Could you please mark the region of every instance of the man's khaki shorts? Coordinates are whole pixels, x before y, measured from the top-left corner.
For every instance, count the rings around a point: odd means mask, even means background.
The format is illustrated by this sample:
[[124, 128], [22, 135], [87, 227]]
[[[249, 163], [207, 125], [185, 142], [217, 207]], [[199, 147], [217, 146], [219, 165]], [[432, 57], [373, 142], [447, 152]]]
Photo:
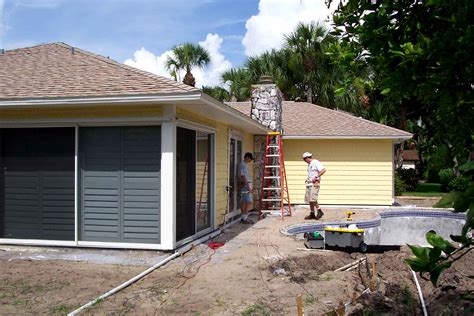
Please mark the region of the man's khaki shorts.
[[306, 186], [305, 200], [305, 204], [309, 204], [311, 202], [317, 202], [320, 188], [318, 185], [318, 187], [312, 186], [308, 186], [307, 188]]

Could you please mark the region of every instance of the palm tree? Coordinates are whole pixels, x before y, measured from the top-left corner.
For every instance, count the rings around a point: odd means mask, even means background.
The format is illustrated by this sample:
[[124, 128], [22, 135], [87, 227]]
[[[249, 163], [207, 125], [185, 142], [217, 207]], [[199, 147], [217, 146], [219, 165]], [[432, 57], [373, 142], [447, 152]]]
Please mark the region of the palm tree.
[[300, 64], [304, 73], [303, 77], [304, 77], [303, 83], [306, 87], [307, 91], [307, 99], [311, 104], [313, 100], [313, 88], [317, 75], [318, 68], [321, 62], [324, 58], [323, 42], [326, 38], [328, 33], [326, 29], [323, 25], [313, 22], [306, 24], [300, 22], [292, 33], [285, 35], [286, 48], [298, 54], [300, 59]]
[[183, 83], [194, 87], [196, 82], [194, 77], [191, 72], [193, 67], [197, 67], [202, 68], [210, 62], [210, 59], [208, 51], [199, 45], [195, 45], [191, 43], [185, 43], [178, 46], [173, 47], [172, 52], [173, 56], [168, 56], [165, 66], [172, 76], [177, 80], [177, 76], [180, 70], [184, 70], [186, 73], [184, 78]]
[[231, 101], [244, 101], [250, 99], [251, 89], [251, 85], [254, 81], [248, 69], [244, 68], [237, 68], [226, 71], [222, 74], [222, 79], [224, 84], [228, 85]]
[[227, 90], [221, 87], [217, 86], [202, 86], [202, 91], [212, 97], [222, 102], [231, 101], [230, 94]]

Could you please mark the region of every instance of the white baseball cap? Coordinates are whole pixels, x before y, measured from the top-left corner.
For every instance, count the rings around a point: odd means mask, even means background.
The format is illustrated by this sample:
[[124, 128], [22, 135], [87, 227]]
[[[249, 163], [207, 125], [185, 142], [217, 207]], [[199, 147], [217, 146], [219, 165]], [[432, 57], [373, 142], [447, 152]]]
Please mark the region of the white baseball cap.
[[303, 153], [302, 157], [303, 159], [312, 157], [312, 153], [306, 152], [304, 153]]

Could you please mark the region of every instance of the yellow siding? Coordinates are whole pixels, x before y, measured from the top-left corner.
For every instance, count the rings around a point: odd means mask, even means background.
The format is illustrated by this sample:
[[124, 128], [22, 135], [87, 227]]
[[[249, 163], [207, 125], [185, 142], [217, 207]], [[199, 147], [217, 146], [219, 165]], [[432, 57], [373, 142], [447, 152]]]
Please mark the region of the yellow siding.
[[[0, 109], [0, 119], [5, 120], [51, 119], [103, 118], [110, 117], [135, 117], [158, 116], [163, 115], [163, 107], [160, 105], [125, 105], [72, 106], [60, 108], [54, 107], [42, 107], [15, 109]], [[220, 123], [178, 108], [177, 111], [177, 117], [189, 121], [212, 127], [216, 130], [215, 140], [216, 144], [215, 174], [216, 178], [215, 188], [216, 198], [216, 209], [214, 222], [218, 225], [224, 222], [224, 216], [227, 212], [227, 204], [228, 202], [226, 188], [228, 184], [228, 159], [229, 126]], [[243, 148], [244, 152], [253, 152], [253, 135], [240, 131], [244, 135], [243, 144]], [[198, 166], [198, 174], [203, 172], [202, 166]], [[203, 182], [201, 178], [201, 182], [197, 184], [199, 188]], [[251, 166], [249, 172], [253, 172]]]
[[[181, 109], [177, 109], [177, 117], [188, 121], [212, 127], [216, 129], [215, 140], [215, 167], [215, 189], [216, 199], [214, 224], [215, 222], [216, 227], [223, 223], [225, 214], [228, 213], [228, 195], [226, 191], [226, 187], [228, 184], [229, 156], [229, 126], [223, 124]], [[253, 152], [253, 135], [240, 130], [243, 135], [243, 152]], [[250, 167], [248, 172], [253, 172], [252, 166]]]
[[305, 181], [307, 174], [307, 165], [301, 158], [302, 153], [306, 151], [313, 153], [313, 157], [321, 161], [327, 170], [322, 179], [319, 200], [320, 204], [379, 205], [391, 205], [393, 192], [392, 149], [392, 140], [292, 140], [284, 139], [283, 145], [290, 197], [292, 203], [299, 204], [304, 203]]
[[55, 119], [62, 118], [66, 119], [85, 118], [96, 118], [113, 117], [130, 116], [134, 117], [147, 116], [157, 116], [162, 115], [162, 105], [153, 105], [141, 106], [135, 105], [131, 106], [125, 105], [104, 105], [102, 106], [73, 106], [60, 108], [44, 107], [13, 109], [0, 109], [0, 118], [4, 120], [16, 120], [39, 119]]

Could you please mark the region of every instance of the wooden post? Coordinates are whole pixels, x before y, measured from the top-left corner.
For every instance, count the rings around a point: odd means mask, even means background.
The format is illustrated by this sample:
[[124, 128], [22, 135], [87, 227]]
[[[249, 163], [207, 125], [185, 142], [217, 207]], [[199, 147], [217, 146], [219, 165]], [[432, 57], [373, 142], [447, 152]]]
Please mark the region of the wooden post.
[[297, 295], [296, 299], [298, 312], [298, 316], [303, 316], [303, 307], [302, 294], [298, 294], [300, 295]]

